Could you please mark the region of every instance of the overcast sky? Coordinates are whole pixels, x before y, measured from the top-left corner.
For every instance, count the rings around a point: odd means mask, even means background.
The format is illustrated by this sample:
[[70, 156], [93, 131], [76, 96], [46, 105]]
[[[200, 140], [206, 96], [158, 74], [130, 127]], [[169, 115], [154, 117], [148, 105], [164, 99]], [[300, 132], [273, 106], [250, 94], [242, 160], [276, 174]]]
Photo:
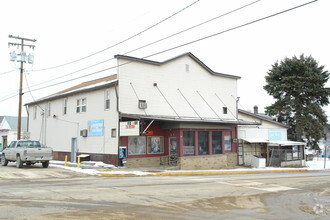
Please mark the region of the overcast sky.
[[[330, 17], [330, 0], [320, 0], [300, 8], [230, 31], [226, 30], [263, 18], [308, 2], [308, 0], [263, 0], [259, 1], [249, 0], [138, 0], [59, 0], [55, 1], [37, 0], [1, 0], [0, 5], [0, 115], [17, 115], [19, 78], [19, 62], [9, 62], [9, 52], [21, 53], [17, 47], [8, 47], [8, 42], [20, 42], [14, 39], [8, 38], [8, 34], [38, 40], [24, 43], [36, 45], [35, 49], [25, 48], [27, 52], [34, 55], [34, 64], [25, 64], [23, 104], [76, 84], [115, 73], [114, 55], [121, 54], [158, 61], [163, 61], [186, 52], [191, 52], [214, 71], [243, 77], [238, 82], [239, 108], [252, 111], [254, 105], [259, 106], [259, 111], [264, 113], [264, 107], [271, 105], [274, 101], [263, 89], [267, 72], [275, 62], [301, 54], [312, 55], [326, 70], [330, 70], [330, 33], [329, 29]], [[218, 18], [185, 32], [178, 33], [216, 17]], [[252, 5], [226, 15], [224, 14], [254, 2]], [[146, 45], [175, 34], [176, 35], [148, 46]], [[324, 109], [330, 114], [330, 107]], [[27, 115], [25, 109], [22, 114]], [[189, 44], [199, 39], [204, 39]], [[81, 59], [80, 61], [66, 64]]]

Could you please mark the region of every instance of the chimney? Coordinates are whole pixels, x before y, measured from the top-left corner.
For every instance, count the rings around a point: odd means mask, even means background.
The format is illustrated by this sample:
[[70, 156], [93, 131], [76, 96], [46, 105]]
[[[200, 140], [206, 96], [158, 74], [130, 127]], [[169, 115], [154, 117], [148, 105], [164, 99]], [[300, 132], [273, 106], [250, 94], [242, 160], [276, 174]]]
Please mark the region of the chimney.
[[258, 114], [258, 106], [256, 104], [253, 108], [254, 110], [254, 114]]

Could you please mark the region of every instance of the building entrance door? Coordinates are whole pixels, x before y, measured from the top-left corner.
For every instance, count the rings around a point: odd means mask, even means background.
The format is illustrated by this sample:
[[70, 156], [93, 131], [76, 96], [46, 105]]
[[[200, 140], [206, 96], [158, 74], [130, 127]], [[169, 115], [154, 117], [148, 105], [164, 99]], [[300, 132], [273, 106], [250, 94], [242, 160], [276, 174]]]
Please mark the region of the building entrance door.
[[71, 143], [71, 154], [70, 161], [72, 162], [76, 162], [77, 152], [77, 138], [72, 138]]
[[2, 136], [3, 142], [3, 148], [7, 146], [7, 136]]
[[169, 165], [177, 165], [177, 141], [176, 137], [170, 137], [169, 140], [169, 148], [170, 146], [169, 153]]
[[177, 152], [177, 142], [176, 137], [170, 137], [169, 139], [170, 153], [171, 154], [176, 154]]

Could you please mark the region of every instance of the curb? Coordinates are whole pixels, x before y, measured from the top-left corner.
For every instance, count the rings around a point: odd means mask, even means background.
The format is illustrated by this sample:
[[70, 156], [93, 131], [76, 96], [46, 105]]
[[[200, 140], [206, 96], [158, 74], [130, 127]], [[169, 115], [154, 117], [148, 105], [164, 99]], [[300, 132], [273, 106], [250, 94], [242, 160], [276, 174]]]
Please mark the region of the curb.
[[[258, 173], [285, 172], [301, 172], [310, 171], [307, 169], [293, 169], [295, 170], [289, 169], [284, 169], [282, 170], [249, 170], [243, 171], [245, 170], [233, 171], [185, 171], [179, 172], [181, 171], [175, 172], [165, 172], [167, 171], [162, 172], [152, 173], [146, 172], [146, 174], [142, 175], [131, 173], [124, 174], [108, 173], [104, 173], [100, 172], [95, 174], [106, 177], [127, 177], [148, 176], [169, 176], [190, 175], [211, 175], [232, 174], [243, 174], [254, 173]], [[325, 171], [330, 171], [330, 169], [328, 170]]]

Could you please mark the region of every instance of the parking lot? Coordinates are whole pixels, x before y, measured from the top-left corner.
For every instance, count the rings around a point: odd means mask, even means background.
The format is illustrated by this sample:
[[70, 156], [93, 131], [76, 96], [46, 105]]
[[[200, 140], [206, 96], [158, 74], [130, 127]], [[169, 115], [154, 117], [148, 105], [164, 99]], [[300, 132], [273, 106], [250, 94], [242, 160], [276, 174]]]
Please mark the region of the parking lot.
[[47, 168], [42, 168], [42, 167], [41, 163], [30, 166], [28, 166], [24, 165], [23, 168], [18, 169], [17, 167], [16, 169], [16, 163], [12, 162], [8, 162], [8, 166], [1, 166], [0, 164], [0, 179], [33, 179], [54, 178], [63, 178], [85, 176], [85, 174], [73, 172], [71, 171], [55, 167], [50, 166]]

